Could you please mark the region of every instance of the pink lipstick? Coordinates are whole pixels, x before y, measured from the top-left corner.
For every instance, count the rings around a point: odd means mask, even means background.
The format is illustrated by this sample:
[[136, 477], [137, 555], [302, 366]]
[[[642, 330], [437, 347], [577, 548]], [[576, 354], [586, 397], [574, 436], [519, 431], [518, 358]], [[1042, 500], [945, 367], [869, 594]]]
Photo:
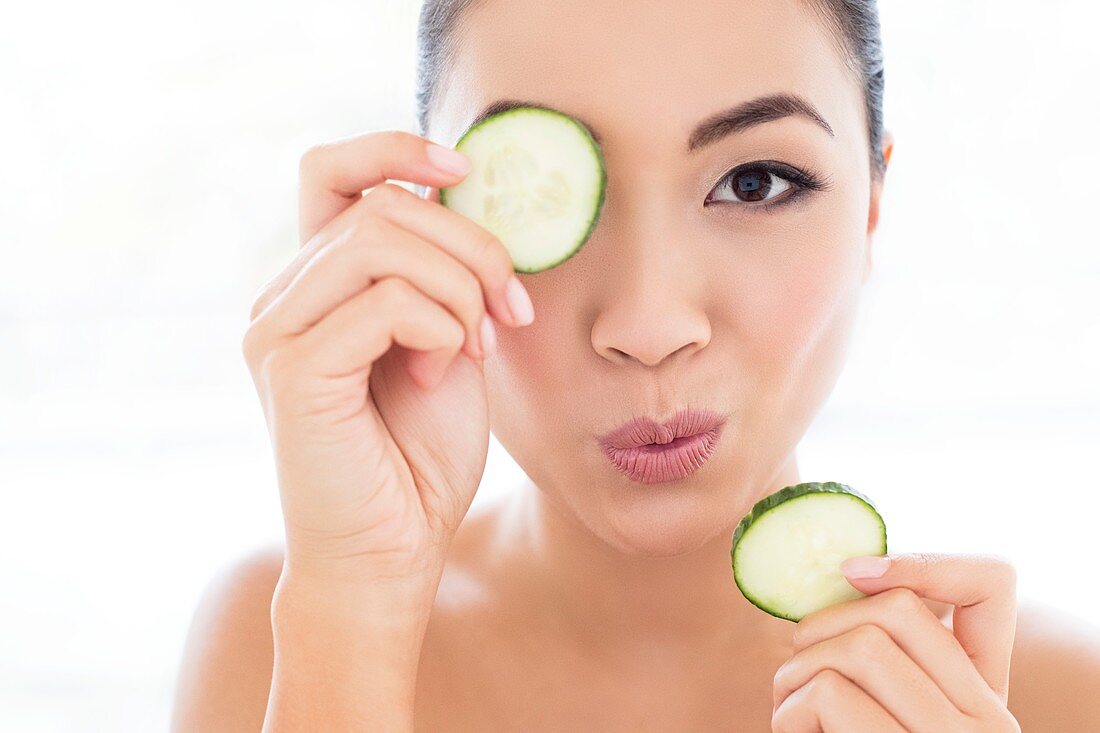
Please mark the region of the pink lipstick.
[[635, 418], [601, 437], [600, 442], [604, 453], [616, 468], [633, 480], [643, 483], [656, 483], [682, 479], [699, 469], [714, 451], [725, 422], [723, 415], [707, 410], [683, 409], [664, 423], [645, 417]]

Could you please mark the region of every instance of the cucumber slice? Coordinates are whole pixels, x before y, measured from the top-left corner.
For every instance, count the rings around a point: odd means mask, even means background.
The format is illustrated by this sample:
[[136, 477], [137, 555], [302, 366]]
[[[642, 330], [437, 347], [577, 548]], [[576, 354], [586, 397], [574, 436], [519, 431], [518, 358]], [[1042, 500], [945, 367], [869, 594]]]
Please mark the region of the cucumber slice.
[[529, 273], [542, 271], [563, 263], [579, 250], [594, 230], [604, 201], [607, 176], [602, 152], [583, 122], [551, 109], [523, 106], [499, 112], [468, 128], [454, 146], [472, 161], [472, 170], [455, 186], [440, 189], [440, 203], [465, 215], [496, 235], [511, 254], [515, 271]]
[[849, 557], [887, 554], [886, 525], [870, 498], [850, 487], [836, 482], [810, 482], [786, 487], [762, 499], [742, 518], [733, 535], [731, 557], [735, 581], [744, 596], [752, 603], [773, 616], [797, 622], [807, 614], [833, 604], [861, 597], [863, 593], [851, 586], [839, 568], [841, 562]]

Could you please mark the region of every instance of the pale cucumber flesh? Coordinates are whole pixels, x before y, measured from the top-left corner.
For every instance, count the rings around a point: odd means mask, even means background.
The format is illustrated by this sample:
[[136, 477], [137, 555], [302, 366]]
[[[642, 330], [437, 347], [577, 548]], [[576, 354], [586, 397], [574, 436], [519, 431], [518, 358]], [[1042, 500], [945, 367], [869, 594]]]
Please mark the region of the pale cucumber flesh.
[[571, 117], [544, 108], [520, 107], [496, 114], [471, 127], [454, 146], [472, 161], [472, 171], [456, 185], [439, 191], [442, 204], [471, 218], [498, 237], [511, 255], [517, 272], [537, 272], [559, 264], [575, 254], [593, 232], [603, 202], [606, 177], [602, 154], [586, 128]]
[[735, 581], [747, 599], [772, 615], [794, 621], [824, 607], [863, 596], [846, 580], [839, 567], [841, 562], [850, 557], [887, 553], [885, 523], [866, 496], [842, 484], [829, 482], [802, 484], [786, 488], [758, 502], [738, 526], [731, 551]]

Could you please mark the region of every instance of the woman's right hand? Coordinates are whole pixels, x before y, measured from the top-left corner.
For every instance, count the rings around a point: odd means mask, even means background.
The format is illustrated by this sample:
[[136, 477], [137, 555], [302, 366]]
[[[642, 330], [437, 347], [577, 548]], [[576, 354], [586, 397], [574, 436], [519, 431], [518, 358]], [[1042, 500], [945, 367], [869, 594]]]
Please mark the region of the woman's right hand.
[[[512, 317], [506, 293], [514, 271], [509, 253], [489, 230], [438, 203], [438, 187], [456, 185], [466, 174], [441, 169], [427, 156], [434, 143], [411, 133], [387, 129], [310, 147], [300, 162], [300, 253], [257, 295], [242, 348], [262, 404], [274, 450], [286, 536], [284, 569], [314, 578], [429, 583], [438, 579], [447, 547], [469, 507], [484, 470], [489, 436], [488, 410], [482, 363], [482, 319], [487, 313], [507, 325], [525, 325]], [[395, 179], [432, 187], [426, 199], [386, 179]]]

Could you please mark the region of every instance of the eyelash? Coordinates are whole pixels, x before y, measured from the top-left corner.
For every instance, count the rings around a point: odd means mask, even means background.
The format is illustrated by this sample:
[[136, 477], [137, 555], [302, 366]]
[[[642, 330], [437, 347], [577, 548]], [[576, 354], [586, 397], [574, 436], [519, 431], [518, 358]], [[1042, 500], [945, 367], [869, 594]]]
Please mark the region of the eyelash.
[[778, 206], [783, 206], [801, 199], [813, 191], [823, 191], [831, 188], [831, 179], [811, 169], [803, 171], [781, 162], [765, 160], [743, 164], [727, 172], [719, 181], [712, 190], [729, 187], [737, 176], [747, 170], [762, 170], [792, 184], [792, 191], [775, 199], [752, 203], [737, 201], [718, 201], [708, 198], [704, 203], [704, 207], [712, 204], [725, 205], [732, 205], [744, 208], [754, 213], [762, 213]]

